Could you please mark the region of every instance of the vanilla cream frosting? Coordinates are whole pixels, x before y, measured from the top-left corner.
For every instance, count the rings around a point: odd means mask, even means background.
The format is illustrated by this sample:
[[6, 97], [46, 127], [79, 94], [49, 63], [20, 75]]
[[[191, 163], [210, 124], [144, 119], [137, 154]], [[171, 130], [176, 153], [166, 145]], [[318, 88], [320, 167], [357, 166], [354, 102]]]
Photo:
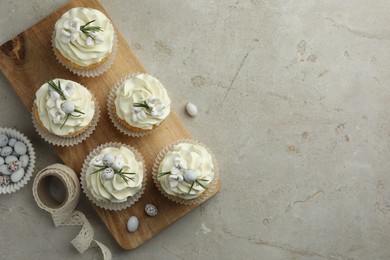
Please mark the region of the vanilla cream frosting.
[[[111, 147], [105, 148], [96, 156], [90, 161], [89, 166], [86, 172], [86, 179], [87, 187], [95, 198], [100, 201], [118, 203], [126, 201], [128, 197], [135, 195], [141, 188], [144, 175], [144, 167], [142, 162], [136, 160], [134, 153], [122, 145], [120, 148]], [[123, 173], [130, 173], [125, 175], [133, 180], [128, 179], [127, 182], [116, 172], [111, 178], [107, 179], [105, 178], [103, 170], [97, 171], [104, 165], [103, 158], [105, 154], [110, 154], [114, 156], [115, 160], [114, 164], [119, 165]]]
[[[89, 125], [95, 113], [95, 106], [92, 95], [85, 87], [73, 81], [64, 79], [53, 79], [53, 82], [60, 87], [66, 99], [62, 97], [47, 83], [43, 84], [36, 93], [35, 103], [39, 118], [45, 128], [50, 132], [58, 136], [67, 136], [79, 131]], [[84, 113], [85, 114], [74, 112], [67, 117], [67, 112], [65, 103], [72, 103], [75, 109]]]
[[162, 85], [159, 80], [147, 74], [140, 74], [123, 81], [116, 91], [115, 106], [116, 112], [119, 118], [125, 121], [131, 126], [145, 130], [152, 129], [154, 125], [158, 125], [169, 115], [171, 102], [166, 90]]
[[158, 175], [158, 179], [165, 192], [171, 195], [186, 199], [194, 199], [200, 195], [209, 187], [210, 183], [214, 177], [214, 167], [210, 153], [203, 147], [199, 145], [188, 143], [179, 143], [172, 148], [164, 157], [159, 166]]
[[[98, 63], [112, 52], [114, 41], [114, 29], [112, 24], [108, 18], [101, 12], [95, 9], [89, 8], [76, 7], [71, 9], [62, 15], [55, 25], [55, 35], [54, 42], [55, 46], [61, 53], [65, 57], [80, 66], [85, 67]], [[86, 26], [89, 27], [101, 27], [101, 31], [99, 31], [84, 33], [82, 29], [84, 25], [92, 21], [94, 21]]]

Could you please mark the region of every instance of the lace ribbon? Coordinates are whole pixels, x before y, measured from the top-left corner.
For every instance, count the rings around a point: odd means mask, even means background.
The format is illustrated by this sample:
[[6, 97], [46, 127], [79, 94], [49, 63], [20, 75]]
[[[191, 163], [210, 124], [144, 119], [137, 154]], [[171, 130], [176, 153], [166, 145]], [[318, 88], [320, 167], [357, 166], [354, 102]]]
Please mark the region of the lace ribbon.
[[[78, 252], [82, 253], [89, 248], [99, 246], [105, 260], [111, 260], [112, 256], [110, 250], [105, 245], [98, 241], [93, 239], [94, 235], [94, 230], [82, 212], [74, 210], [78, 202], [80, 194], [80, 186], [78, 177], [72, 169], [62, 164], [54, 164], [45, 168], [38, 173], [34, 180], [33, 187], [33, 194], [38, 206], [42, 209], [50, 213], [56, 227], [63, 225], [82, 225], [83, 227], [77, 236], [71, 242]], [[66, 189], [66, 196], [64, 202], [59, 203], [50, 195], [49, 186], [50, 178], [57, 178], [63, 183]]]

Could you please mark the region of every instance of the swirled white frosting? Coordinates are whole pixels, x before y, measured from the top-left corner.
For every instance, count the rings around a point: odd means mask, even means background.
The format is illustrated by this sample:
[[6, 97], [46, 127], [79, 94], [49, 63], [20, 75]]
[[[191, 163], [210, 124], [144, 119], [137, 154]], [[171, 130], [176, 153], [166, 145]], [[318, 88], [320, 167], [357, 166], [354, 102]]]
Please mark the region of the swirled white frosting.
[[[55, 38], [54, 40], [55, 46], [61, 53], [65, 57], [80, 66], [85, 67], [95, 64], [99, 62], [111, 53], [114, 42], [114, 29], [112, 24], [108, 18], [101, 12], [95, 9], [89, 8], [77, 7], [69, 10], [61, 16], [61, 18], [55, 23]], [[91, 32], [89, 36], [81, 31], [80, 27], [91, 21], [94, 21], [87, 26], [97, 26], [102, 28], [102, 31], [96, 32]]]
[[[96, 156], [92, 159], [86, 172], [86, 179], [87, 187], [95, 198], [100, 201], [111, 202], [117, 203], [126, 201], [128, 197], [132, 196], [140, 190], [142, 186], [144, 168], [142, 162], [136, 160], [134, 153], [127, 148], [122, 146], [121, 148], [109, 147], [104, 149]], [[122, 168], [123, 172], [135, 173], [128, 176], [134, 179], [126, 181], [118, 174], [114, 174], [113, 179], [105, 179], [103, 176], [103, 171], [92, 173], [99, 169], [98, 165], [103, 165], [103, 156], [109, 153], [116, 157], [116, 163], [118, 162], [125, 167]]]
[[[214, 177], [214, 167], [210, 153], [202, 146], [189, 143], [181, 143], [174, 146], [165, 156], [159, 166], [158, 174], [162, 176], [158, 178], [164, 191], [171, 195], [186, 199], [192, 199], [197, 197], [205, 191], [205, 187], [209, 187], [210, 183]], [[185, 176], [188, 171], [195, 173], [196, 180], [195, 182], [187, 181]]]
[[[162, 85], [159, 80], [147, 74], [140, 74], [125, 80], [116, 91], [115, 106], [118, 117], [130, 125], [134, 127], [146, 130], [152, 129], [154, 125], [158, 125], [169, 115], [171, 102], [166, 90]], [[137, 106], [137, 104], [146, 104], [150, 109]]]
[[[79, 131], [87, 126], [91, 121], [94, 115], [95, 109], [95, 105], [91, 93], [84, 87], [78, 83], [70, 80], [62, 79], [54, 79], [53, 82], [58, 85], [59, 83], [67, 100], [63, 100], [58, 93], [51, 88], [48, 83], [43, 84], [36, 93], [35, 105], [36, 105], [39, 118], [45, 128], [50, 132], [58, 136], [67, 136]], [[73, 113], [71, 114], [64, 124], [67, 115], [63, 109], [63, 105], [67, 101], [74, 103], [74, 107], [85, 114]]]

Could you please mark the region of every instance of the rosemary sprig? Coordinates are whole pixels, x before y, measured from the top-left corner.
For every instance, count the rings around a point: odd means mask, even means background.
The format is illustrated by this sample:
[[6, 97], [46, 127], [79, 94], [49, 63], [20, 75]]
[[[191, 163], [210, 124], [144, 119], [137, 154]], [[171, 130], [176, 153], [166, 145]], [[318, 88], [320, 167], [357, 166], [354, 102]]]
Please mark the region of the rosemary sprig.
[[[67, 100], [61, 88], [60, 81], [58, 81], [58, 85], [51, 79], [52, 80], [48, 80], [47, 83], [53, 90], [59, 94], [61, 99], [65, 101]], [[60, 128], [61, 130], [69, 118], [71, 116], [75, 117], [79, 117], [82, 115], [79, 115], [73, 114], [73, 112], [77, 113], [82, 114], [84, 115], [85, 113], [77, 109], [74, 109], [72, 113], [67, 114], [66, 113], [65, 119]]]
[[171, 172], [163, 172], [161, 173], [156, 177], [159, 178], [166, 175], [171, 174]]
[[61, 88], [60, 81], [58, 81], [58, 85], [57, 86], [53, 80], [49, 80], [48, 82], [47, 80], [47, 84], [49, 84], [49, 86], [53, 88], [53, 90], [57, 92], [60, 96], [62, 100], [66, 100], [66, 98]]
[[96, 21], [94, 20], [92, 20], [81, 26], [80, 25], [80, 29], [83, 33], [92, 38], [95, 39], [95, 37], [91, 35], [91, 32], [101, 32], [103, 31], [102, 27], [98, 26], [87, 26], [94, 22]]
[[[114, 174], [118, 174], [126, 183], [127, 185], [129, 180], [135, 182], [135, 179], [131, 177], [127, 176], [128, 175], [133, 175], [137, 173], [135, 173], [123, 172], [121, 168], [119, 171], [115, 170], [114, 169]], [[104, 170], [108, 168], [109, 168], [109, 166], [103, 165], [95, 165], [93, 166], [100, 168], [90, 174], [94, 174], [96, 173]]]
[[199, 182], [199, 179], [195, 181], [197, 185], [201, 186], [202, 188], [207, 189], [207, 187], [203, 185], [203, 184]]

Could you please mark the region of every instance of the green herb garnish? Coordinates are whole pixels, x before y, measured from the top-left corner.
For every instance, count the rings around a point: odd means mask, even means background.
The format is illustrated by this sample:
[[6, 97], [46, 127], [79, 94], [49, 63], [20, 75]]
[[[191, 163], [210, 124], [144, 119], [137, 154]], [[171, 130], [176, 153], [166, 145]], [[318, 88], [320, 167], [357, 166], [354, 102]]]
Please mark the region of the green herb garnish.
[[91, 36], [91, 32], [101, 32], [103, 31], [102, 27], [98, 26], [87, 26], [94, 22], [96, 21], [94, 20], [92, 20], [81, 26], [80, 25], [80, 30], [85, 34], [95, 40], [95, 38], [92, 34]]
[[[127, 176], [128, 175], [133, 175], [137, 173], [135, 173], [123, 172], [121, 168], [119, 171], [112, 169], [114, 170], [114, 174], [118, 174], [123, 180], [124, 181], [125, 181], [127, 185], [129, 180], [135, 182], [135, 179], [131, 177]], [[90, 174], [94, 174], [96, 173], [104, 170], [111, 167], [104, 165], [95, 165], [93, 166], [100, 168]]]

